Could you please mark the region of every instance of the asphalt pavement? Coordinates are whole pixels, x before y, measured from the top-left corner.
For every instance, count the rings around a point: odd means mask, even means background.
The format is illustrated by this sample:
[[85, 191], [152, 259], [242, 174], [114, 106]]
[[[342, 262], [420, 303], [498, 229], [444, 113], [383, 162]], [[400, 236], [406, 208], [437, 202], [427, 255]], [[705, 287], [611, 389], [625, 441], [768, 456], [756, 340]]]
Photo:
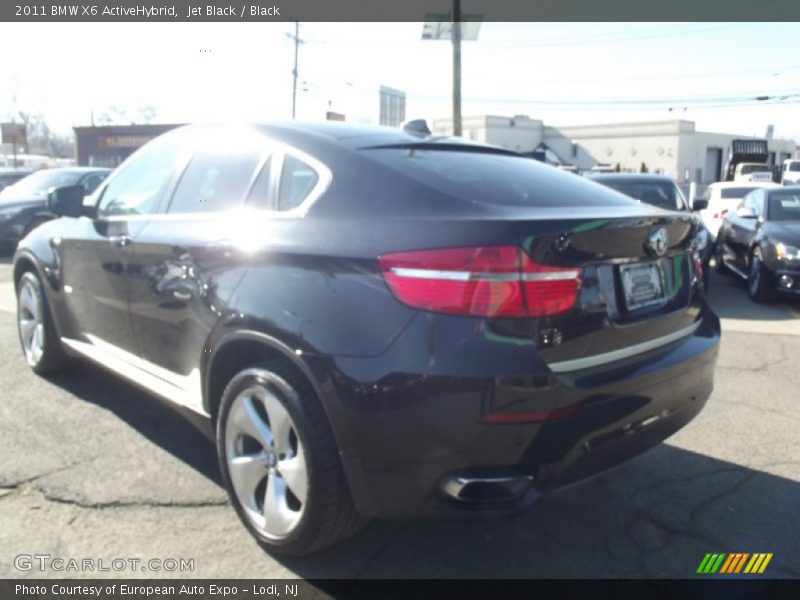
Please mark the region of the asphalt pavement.
[[[398, 522], [374, 521], [354, 539], [312, 557], [279, 560], [262, 551], [240, 525], [222, 489], [213, 445], [187, 422], [137, 389], [87, 364], [57, 377], [41, 378], [30, 372], [20, 352], [15, 325], [9, 260], [0, 258], [0, 536], [0, 577], [106, 576], [280, 578], [449, 578], [692, 577], [707, 552], [774, 552], [766, 576], [800, 578], [800, 539], [797, 535], [797, 510], [800, 499], [800, 412], [798, 406], [800, 339], [800, 302], [753, 305], [736, 279], [713, 275], [709, 298], [723, 319], [723, 339], [716, 377], [716, 388], [704, 411], [689, 425], [660, 446], [606, 474], [548, 497], [521, 517], [473, 522], [441, 521]], [[79, 559], [192, 559], [195, 567], [191, 572], [139, 571], [80, 573], [16, 569], [15, 556], [36, 554]]]

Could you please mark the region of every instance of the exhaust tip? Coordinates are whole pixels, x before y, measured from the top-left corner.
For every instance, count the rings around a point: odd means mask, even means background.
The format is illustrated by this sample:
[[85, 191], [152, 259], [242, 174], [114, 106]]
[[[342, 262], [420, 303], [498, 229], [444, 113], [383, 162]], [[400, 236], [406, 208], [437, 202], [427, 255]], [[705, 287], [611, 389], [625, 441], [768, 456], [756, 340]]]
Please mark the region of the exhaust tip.
[[474, 504], [489, 503], [499, 503], [519, 500], [534, 485], [534, 478], [531, 474], [506, 477], [476, 477], [454, 476], [445, 479], [441, 486], [442, 492], [450, 498], [459, 502]]

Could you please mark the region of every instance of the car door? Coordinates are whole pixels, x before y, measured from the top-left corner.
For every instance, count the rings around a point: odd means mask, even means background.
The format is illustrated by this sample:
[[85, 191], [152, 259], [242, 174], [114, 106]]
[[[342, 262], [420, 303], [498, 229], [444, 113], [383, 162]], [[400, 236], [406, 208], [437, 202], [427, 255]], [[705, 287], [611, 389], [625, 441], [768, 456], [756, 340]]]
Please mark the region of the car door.
[[735, 267], [744, 273], [748, 272], [749, 250], [756, 233], [759, 222], [760, 207], [764, 190], [754, 190], [745, 197], [742, 207], [752, 211], [757, 217], [743, 217], [736, 214], [731, 215], [727, 242], [732, 254], [729, 259]]
[[175, 397], [191, 404], [199, 402], [200, 366], [206, 341], [219, 320], [228, 316], [229, 300], [247, 268], [247, 254], [239, 243], [245, 231], [254, 224], [253, 215], [242, 215], [237, 209], [243, 205], [248, 190], [261, 178], [256, 175], [264, 172], [269, 180], [271, 143], [260, 134], [246, 135], [222, 144], [210, 131], [206, 133], [213, 144], [200, 145], [177, 180], [164, 215], [155, 215], [135, 234], [131, 284], [131, 321], [138, 340], [141, 359], [176, 388]]
[[130, 358], [139, 354], [136, 338], [133, 334], [129, 312], [129, 301], [131, 282], [130, 264], [133, 251], [131, 241], [145, 223], [143, 217], [157, 210], [181, 154], [180, 146], [169, 139], [144, 148], [121, 167], [99, 191], [92, 217], [80, 217], [69, 233], [58, 240], [67, 309], [70, 316], [69, 335], [81, 343], [90, 343], [102, 351]]

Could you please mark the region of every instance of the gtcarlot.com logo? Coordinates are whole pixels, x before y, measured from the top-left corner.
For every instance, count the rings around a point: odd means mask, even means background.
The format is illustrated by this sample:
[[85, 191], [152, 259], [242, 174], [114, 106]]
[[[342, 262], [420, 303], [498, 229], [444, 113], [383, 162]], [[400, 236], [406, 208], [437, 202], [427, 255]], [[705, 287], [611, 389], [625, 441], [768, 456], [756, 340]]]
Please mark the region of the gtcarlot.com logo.
[[762, 574], [773, 557], [773, 553], [707, 553], [698, 567], [696, 573], [701, 574]]

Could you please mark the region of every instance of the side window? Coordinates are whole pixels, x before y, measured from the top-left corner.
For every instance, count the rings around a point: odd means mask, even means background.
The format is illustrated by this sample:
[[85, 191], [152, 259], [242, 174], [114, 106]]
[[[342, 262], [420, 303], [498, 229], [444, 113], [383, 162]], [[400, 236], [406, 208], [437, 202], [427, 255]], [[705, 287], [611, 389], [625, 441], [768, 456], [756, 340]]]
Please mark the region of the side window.
[[89, 195], [94, 192], [94, 191], [105, 178], [107, 174], [103, 173], [96, 173], [90, 175], [85, 178], [82, 184], [85, 191], [85, 195]]
[[159, 198], [169, 180], [180, 152], [179, 144], [171, 141], [163, 141], [147, 149], [116, 175], [104, 191], [97, 210], [98, 217], [145, 215], [153, 211]]
[[168, 210], [169, 213], [192, 213], [218, 211], [236, 207], [242, 203], [245, 193], [262, 155], [262, 149], [248, 148], [236, 150], [218, 150], [202, 151], [193, 158], [181, 177], [174, 194]]
[[271, 156], [264, 164], [257, 176], [254, 182], [248, 198], [248, 205], [255, 208], [272, 210], [272, 202], [270, 186], [272, 162]]
[[744, 207], [750, 209], [754, 211], [756, 215], [762, 214], [761, 207], [762, 192], [759, 189], [748, 194], [745, 199], [744, 203]]
[[277, 210], [285, 211], [297, 208], [308, 196], [319, 180], [319, 175], [313, 168], [301, 160], [287, 153], [284, 158], [279, 185]]

